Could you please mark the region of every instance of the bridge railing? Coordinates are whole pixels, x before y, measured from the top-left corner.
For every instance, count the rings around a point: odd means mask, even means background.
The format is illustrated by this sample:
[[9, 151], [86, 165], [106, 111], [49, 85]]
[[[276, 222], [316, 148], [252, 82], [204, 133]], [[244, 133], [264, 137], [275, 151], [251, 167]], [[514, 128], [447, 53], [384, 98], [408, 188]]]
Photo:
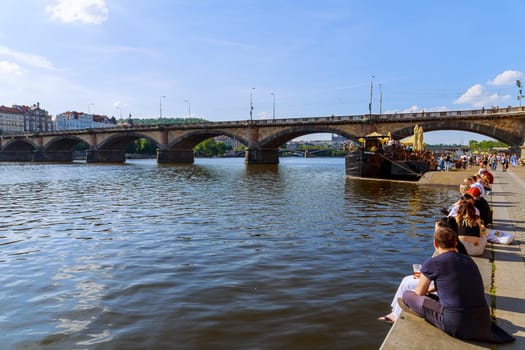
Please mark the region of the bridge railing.
[[251, 125], [260, 126], [277, 126], [290, 125], [333, 122], [349, 123], [359, 123], [371, 121], [397, 121], [418, 120], [428, 118], [446, 118], [492, 116], [505, 116], [525, 113], [525, 106], [520, 107], [495, 107], [470, 110], [441, 111], [398, 113], [374, 114], [369, 114], [342, 116], [322, 116], [269, 119], [253, 120], [227, 121], [201, 121], [193, 123], [175, 124], [143, 125], [136, 124], [132, 126], [107, 128], [66, 130], [51, 132], [25, 133], [17, 134], [5, 134], [0, 136], [1, 138], [28, 137], [32, 135], [54, 135], [58, 133], [62, 135], [95, 132], [109, 132], [127, 130], [145, 129], [154, 130], [161, 128], [172, 128], [174, 127], [182, 129], [209, 128], [247, 127]]

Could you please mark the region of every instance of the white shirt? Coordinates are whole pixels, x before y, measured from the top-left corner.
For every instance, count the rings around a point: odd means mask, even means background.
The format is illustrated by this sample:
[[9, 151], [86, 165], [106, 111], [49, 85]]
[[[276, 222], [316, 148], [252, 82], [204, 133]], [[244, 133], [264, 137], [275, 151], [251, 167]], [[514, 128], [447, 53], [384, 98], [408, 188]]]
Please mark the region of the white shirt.
[[[454, 205], [448, 214], [449, 217], [456, 217], [458, 213], [458, 210], [460, 206], [461, 205], [457, 204], [455, 205]], [[475, 211], [477, 216], [479, 217], [480, 216], [480, 212], [479, 209], [475, 207]]]
[[475, 187], [479, 189], [481, 194], [480, 195], [482, 198], [485, 194], [485, 191], [483, 186], [479, 181], [474, 183], [470, 186], [472, 187], [470, 188]]

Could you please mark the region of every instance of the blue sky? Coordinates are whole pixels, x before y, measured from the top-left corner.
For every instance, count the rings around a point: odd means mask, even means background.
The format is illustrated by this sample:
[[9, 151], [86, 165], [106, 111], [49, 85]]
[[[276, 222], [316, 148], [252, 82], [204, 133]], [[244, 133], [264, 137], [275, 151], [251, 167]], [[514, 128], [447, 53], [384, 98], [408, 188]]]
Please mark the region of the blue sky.
[[[39, 103], [52, 114], [73, 110], [120, 116], [159, 117], [161, 99], [164, 116], [186, 116], [190, 106], [192, 115], [215, 121], [249, 119], [250, 92], [252, 92], [255, 119], [272, 117], [272, 92], [275, 96], [277, 117], [348, 115], [368, 113], [371, 78], [374, 84], [373, 113], [379, 113], [379, 83], [382, 87], [382, 112], [424, 111], [518, 105], [516, 79], [525, 79], [525, 26], [523, 20], [525, 0], [485, 1], [377, 1], [195, 0], [3, 0], [0, 22], [0, 105]], [[455, 132], [425, 133], [427, 143], [465, 141], [487, 137]]]

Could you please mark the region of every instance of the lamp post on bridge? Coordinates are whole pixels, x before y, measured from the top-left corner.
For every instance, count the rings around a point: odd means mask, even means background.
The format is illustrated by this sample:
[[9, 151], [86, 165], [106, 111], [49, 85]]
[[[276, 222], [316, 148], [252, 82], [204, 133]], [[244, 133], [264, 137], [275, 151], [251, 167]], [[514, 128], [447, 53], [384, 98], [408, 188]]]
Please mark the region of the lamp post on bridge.
[[118, 111], [120, 117], [120, 121], [122, 121], [122, 111], [120, 107], [121, 106], [116, 106], [116, 108]]
[[380, 94], [380, 102], [379, 100], [380, 106], [380, 110], [379, 114], [382, 115], [382, 85], [380, 82], [379, 86]]
[[272, 91], [270, 94], [272, 95], [273, 105], [273, 111], [272, 115], [274, 121], [275, 119], [275, 95]]
[[522, 104], [522, 100], [524, 97], [524, 96], [522, 92], [522, 84], [521, 80], [516, 80], [516, 84], [519, 89], [519, 96], [518, 94], [517, 98], [519, 101], [519, 105], [521, 108]]
[[189, 99], [187, 99], [183, 101], [188, 104], [188, 119], [192, 118], [191, 117], [191, 108]]
[[370, 83], [370, 93], [369, 110], [369, 114], [371, 118], [372, 112], [372, 106], [373, 88], [373, 80], [375, 77], [376, 76], [372, 75]]
[[253, 92], [255, 89], [256, 88], [252, 88], [250, 91], [250, 121], [253, 121], [253, 108], [254, 110], [253, 103]]
[[167, 96], [160, 96], [159, 103], [159, 120], [162, 120], [162, 99], [166, 97]]

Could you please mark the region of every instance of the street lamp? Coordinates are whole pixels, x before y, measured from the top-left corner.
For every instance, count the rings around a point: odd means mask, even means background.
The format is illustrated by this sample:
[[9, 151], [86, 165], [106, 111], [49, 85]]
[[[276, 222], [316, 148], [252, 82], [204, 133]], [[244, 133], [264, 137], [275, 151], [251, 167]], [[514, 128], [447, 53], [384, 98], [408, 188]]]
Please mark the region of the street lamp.
[[382, 84], [379, 84], [380, 94], [380, 113], [379, 113], [381, 116], [382, 112]]
[[252, 88], [250, 91], [250, 121], [254, 120], [253, 119], [253, 108], [254, 110], [253, 103], [253, 92], [255, 89], [256, 88]]
[[122, 111], [120, 107], [121, 106], [116, 106], [117, 111], [118, 110], [120, 117], [121, 120], [122, 118]]
[[190, 102], [188, 99], [184, 100], [184, 102], [188, 104], [188, 119], [192, 118], [191, 117], [191, 109]]
[[373, 79], [376, 77], [374, 76], [371, 77], [370, 86], [370, 93], [369, 110], [369, 114], [371, 117], [372, 113], [372, 104], [373, 88]]
[[522, 104], [522, 100], [524, 97], [524, 96], [522, 92], [522, 84], [521, 80], [516, 80], [516, 84], [519, 89], [519, 96], [518, 94], [517, 98], [519, 101], [519, 105], [521, 108]]
[[162, 120], [162, 99], [166, 97], [167, 96], [160, 96], [159, 103], [159, 110], [160, 120]]
[[273, 101], [273, 112], [272, 117], [273, 115], [273, 120], [275, 120], [275, 95], [272, 91], [271, 93]]

